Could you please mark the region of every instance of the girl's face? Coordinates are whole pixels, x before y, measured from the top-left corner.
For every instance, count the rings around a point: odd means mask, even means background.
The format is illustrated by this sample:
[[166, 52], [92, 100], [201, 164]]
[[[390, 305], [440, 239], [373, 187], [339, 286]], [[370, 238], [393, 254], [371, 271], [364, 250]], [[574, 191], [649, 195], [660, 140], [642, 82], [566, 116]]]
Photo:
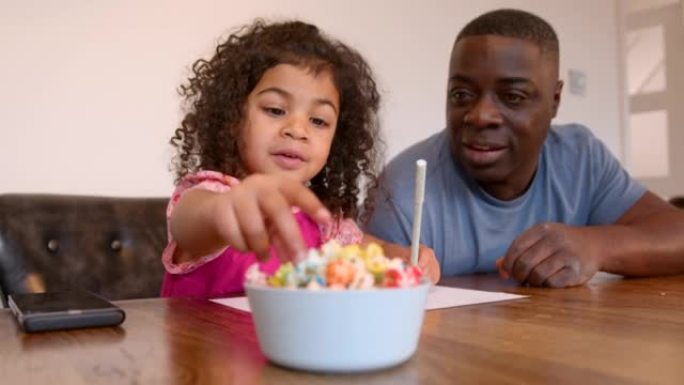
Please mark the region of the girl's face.
[[241, 157], [248, 173], [284, 174], [302, 182], [307, 182], [322, 170], [326, 163], [335, 133], [339, 112], [339, 95], [330, 71], [325, 69], [316, 73], [307, 68], [286, 64], [279, 64], [266, 71], [247, 99], [245, 124], [242, 130], [242, 138]]

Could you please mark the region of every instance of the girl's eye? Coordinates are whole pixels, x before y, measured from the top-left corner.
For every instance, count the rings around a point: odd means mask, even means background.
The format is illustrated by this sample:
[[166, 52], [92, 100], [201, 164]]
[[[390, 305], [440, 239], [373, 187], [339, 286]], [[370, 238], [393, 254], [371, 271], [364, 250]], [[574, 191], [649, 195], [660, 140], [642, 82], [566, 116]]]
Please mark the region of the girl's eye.
[[315, 118], [315, 117], [310, 119], [311, 123], [315, 125], [316, 126], [323, 127], [327, 127], [328, 125], [328, 123], [324, 120], [320, 118]]
[[285, 114], [285, 111], [282, 109], [275, 107], [265, 107], [264, 110], [267, 114], [275, 116], [281, 116]]

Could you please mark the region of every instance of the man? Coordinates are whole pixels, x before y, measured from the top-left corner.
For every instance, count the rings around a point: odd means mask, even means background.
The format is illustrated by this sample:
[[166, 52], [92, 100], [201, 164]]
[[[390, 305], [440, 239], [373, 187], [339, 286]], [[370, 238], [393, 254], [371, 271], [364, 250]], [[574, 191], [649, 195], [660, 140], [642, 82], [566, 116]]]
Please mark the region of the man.
[[578, 125], [551, 126], [561, 99], [562, 83], [559, 79], [559, 55], [558, 40], [552, 27], [539, 17], [519, 10], [496, 10], [472, 20], [457, 36], [450, 59], [447, 99], [447, 129], [401, 152], [387, 167], [375, 196], [375, 209], [366, 230], [379, 238], [405, 245], [410, 243], [415, 161], [422, 158], [428, 162], [421, 242], [433, 249], [440, 263], [442, 276], [495, 271], [498, 264], [502, 273], [522, 283], [538, 286], [565, 287], [583, 284], [599, 270], [630, 276], [684, 273], [684, 215], [631, 179], [607, 149], [588, 129]]

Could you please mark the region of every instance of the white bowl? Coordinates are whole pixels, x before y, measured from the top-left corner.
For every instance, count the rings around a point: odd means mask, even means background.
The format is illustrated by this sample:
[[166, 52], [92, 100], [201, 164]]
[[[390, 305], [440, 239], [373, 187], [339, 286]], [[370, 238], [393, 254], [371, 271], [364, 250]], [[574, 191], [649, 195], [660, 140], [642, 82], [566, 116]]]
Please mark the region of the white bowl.
[[323, 372], [357, 372], [391, 367], [409, 359], [416, 349], [420, 334], [427, 294], [431, 284], [425, 280], [420, 286], [405, 288], [382, 288], [363, 290], [344, 290], [338, 291], [327, 289], [317, 291], [274, 288], [246, 284], [246, 291], [252, 313], [261, 350], [268, 359], [279, 365], [296, 369]]

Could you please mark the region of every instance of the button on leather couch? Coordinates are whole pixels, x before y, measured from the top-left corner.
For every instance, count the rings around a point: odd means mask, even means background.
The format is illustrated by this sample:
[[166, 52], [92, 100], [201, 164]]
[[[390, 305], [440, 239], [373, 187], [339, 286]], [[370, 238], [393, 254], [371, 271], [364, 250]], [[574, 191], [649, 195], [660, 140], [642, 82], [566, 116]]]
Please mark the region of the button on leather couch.
[[165, 210], [168, 198], [121, 198], [86, 196], [32, 194], [0, 194], [0, 289], [3, 293], [2, 300], [6, 306], [6, 294], [61, 290], [74, 287], [91, 291], [112, 300], [151, 297], [158, 297], [163, 271], [160, 256], [166, 242]]

